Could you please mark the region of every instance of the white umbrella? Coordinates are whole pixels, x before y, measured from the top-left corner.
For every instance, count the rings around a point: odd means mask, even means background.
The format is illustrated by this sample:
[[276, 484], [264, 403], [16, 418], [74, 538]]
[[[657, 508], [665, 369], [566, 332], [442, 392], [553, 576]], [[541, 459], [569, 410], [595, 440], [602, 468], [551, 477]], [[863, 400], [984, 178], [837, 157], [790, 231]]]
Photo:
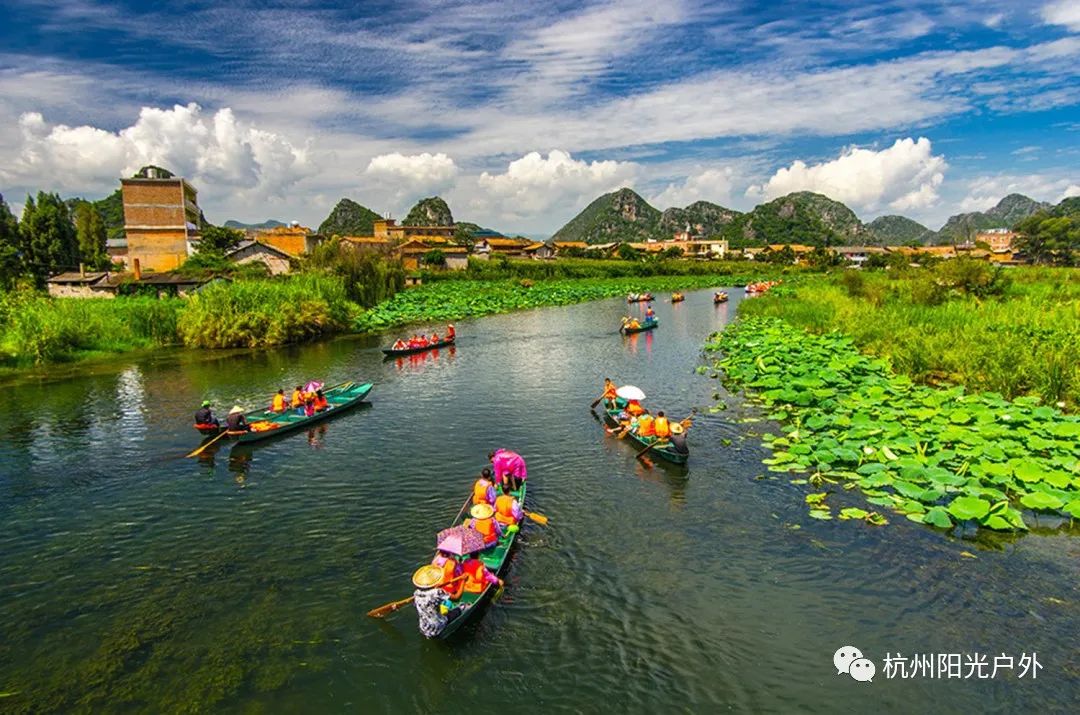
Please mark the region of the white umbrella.
[[627, 400], [642, 400], [646, 397], [642, 390], [635, 386], [629, 385], [625, 385], [618, 388], [616, 392], [617, 396]]

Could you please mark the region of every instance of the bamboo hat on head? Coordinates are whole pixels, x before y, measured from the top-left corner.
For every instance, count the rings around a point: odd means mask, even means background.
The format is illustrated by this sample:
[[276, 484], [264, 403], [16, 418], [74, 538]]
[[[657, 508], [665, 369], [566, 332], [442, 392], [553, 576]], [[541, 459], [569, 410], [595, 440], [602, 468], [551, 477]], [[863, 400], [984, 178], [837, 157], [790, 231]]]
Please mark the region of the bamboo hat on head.
[[494, 514], [494, 508], [489, 504], [483, 503], [474, 505], [470, 511], [470, 515], [474, 518], [479, 519], [484, 519], [492, 517]]
[[239, 413], [243, 413], [243, 409], [240, 406], [236, 405], [231, 409], [229, 413], [230, 415]]
[[676, 422], [670, 425], [670, 430], [672, 434], [681, 434], [684, 432], [684, 428], [681, 424]]
[[413, 584], [419, 588], [424, 589], [429, 589], [439, 585], [443, 577], [443, 570], [438, 567], [431, 564], [428, 564], [421, 567], [414, 572], [412, 579]]

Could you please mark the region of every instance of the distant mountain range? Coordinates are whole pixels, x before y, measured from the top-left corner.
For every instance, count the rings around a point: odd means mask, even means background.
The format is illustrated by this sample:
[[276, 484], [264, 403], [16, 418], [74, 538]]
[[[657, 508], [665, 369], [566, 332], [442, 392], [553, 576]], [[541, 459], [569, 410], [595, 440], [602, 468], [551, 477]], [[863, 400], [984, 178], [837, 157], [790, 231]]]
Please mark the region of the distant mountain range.
[[223, 225], [224, 227], [239, 230], [253, 230], [279, 228], [287, 226], [289, 224], [273, 219], [269, 219], [260, 223], [245, 223], [229, 219]]
[[1010, 194], [988, 211], [953, 215], [938, 233], [907, 217], [895, 215], [882, 216], [866, 225], [844, 204], [814, 192], [796, 192], [759, 205], [745, 213], [700, 200], [684, 208], [670, 208], [661, 213], [630, 188], [625, 188], [599, 197], [555, 233], [553, 239], [561, 241], [584, 241], [591, 244], [621, 241], [664, 240], [689, 227], [692, 235], [727, 238], [733, 247], [786, 243], [812, 245], [885, 245], [949, 243], [971, 239], [978, 230], [1012, 226], [1025, 217], [1051, 206], [1018, 194]]

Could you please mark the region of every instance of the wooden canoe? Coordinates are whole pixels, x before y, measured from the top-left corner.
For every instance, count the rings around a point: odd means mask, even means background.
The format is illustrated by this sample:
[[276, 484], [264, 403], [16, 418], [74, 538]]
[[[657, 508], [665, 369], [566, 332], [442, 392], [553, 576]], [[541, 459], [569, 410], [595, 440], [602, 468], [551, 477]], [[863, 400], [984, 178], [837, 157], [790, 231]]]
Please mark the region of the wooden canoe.
[[[447, 623], [435, 637], [441, 639], [447, 638], [459, 629], [467, 622], [476, 617], [485, 603], [489, 601], [499, 587], [494, 584], [488, 584], [484, 590], [478, 594], [464, 592], [448, 615]], [[508, 568], [511, 549], [520, 531], [513, 533], [506, 533], [492, 546], [481, 552], [480, 557], [487, 569], [501, 579]], [[523, 482], [520, 490], [511, 492], [524, 510], [527, 482]], [[461, 521], [457, 522], [453, 526], [463, 523], [470, 518], [466, 512]], [[527, 518], [523, 516], [519, 529]]]
[[726, 302], [729, 300], [729, 296], [725, 293], [717, 297], [715, 294], [713, 300], [714, 304], [718, 304]]
[[[676, 464], [684, 464], [688, 461], [689, 454], [683, 454], [674, 450], [673, 445], [669, 445], [660, 447], [655, 447], [648, 452], [648, 455], [655, 455], [669, 462]], [[631, 440], [642, 448], [646, 447], [656, 441], [656, 437], [640, 437], [631, 432], [627, 436], [624, 440]], [[621, 426], [617, 418], [620, 411], [604, 409], [604, 420], [612, 427], [617, 428]]]
[[396, 350], [392, 348], [381, 350], [388, 357], [393, 357], [419, 353], [439, 348], [451, 346], [455, 344], [455, 339], [441, 340], [440, 342], [418, 347], [400, 349]]
[[685, 300], [685, 295], [681, 294], [673, 294], [671, 300], [672, 303], [676, 303], [681, 302]]
[[249, 432], [228, 432], [229, 438], [241, 443], [249, 443], [293, 432], [327, 419], [361, 403], [373, 387], [372, 383], [359, 384], [350, 382], [324, 390], [329, 407], [309, 417], [291, 409], [283, 413], [277, 413], [263, 409], [244, 414], [249, 424], [267, 423], [268, 429], [254, 429]]
[[638, 328], [629, 328], [625, 326], [620, 327], [620, 332], [626, 335], [642, 332], [654, 329], [658, 326], [658, 320], [654, 320], [642, 323]]
[[634, 297], [627, 296], [627, 303], [644, 302], [652, 302], [654, 299], [653, 295], [649, 293], [638, 295]]

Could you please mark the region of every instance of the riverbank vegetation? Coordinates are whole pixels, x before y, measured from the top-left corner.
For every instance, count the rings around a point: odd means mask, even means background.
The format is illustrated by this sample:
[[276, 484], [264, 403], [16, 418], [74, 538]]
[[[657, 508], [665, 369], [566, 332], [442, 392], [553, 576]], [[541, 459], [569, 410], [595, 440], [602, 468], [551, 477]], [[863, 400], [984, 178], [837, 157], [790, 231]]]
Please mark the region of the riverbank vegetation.
[[669, 276], [646, 278], [606, 278], [591, 280], [562, 280], [534, 281], [528, 279], [514, 280], [448, 281], [432, 283], [400, 293], [390, 300], [360, 315], [354, 326], [360, 331], [378, 330], [420, 321], [446, 321], [545, 306], [563, 305], [616, 296], [639, 290], [664, 291], [678, 289], [684, 290], [723, 285], [728, 278], [709, 275], [696, 276]]
[[1038, 396], [1047, 404], [1063, 403], [1070, 412], [1080, 407], [1080, 294], [1080, 273], [1070, 269], [1030, 268], [1001, 269], [976, 261], [957, 259], [918, 269], [891, 270], [886, 272], [845, 270], [831, 275], [807, 278], [741, 304], [740, 313], [746, 316], [772, 316], [817, 333], [839, 331], [853, 339], [857, 347], [888, 360], [893, 369], [919, 382], [936, 385], [948, 383], [997, 392], [1008, 398], [1029, 395]]
[[562, 258], [555, 260], [512, 259], [501, 255], [497, 255], [488, 260], [470, 259], [464, 271], [438, 270], [425, 270], [421, 275], [425, 283], [440, 281], [529, 279], [534, 281], [566, 279], [641, 278], [659, 276], [744, 276], [749, 273], [761, 277], [800, 272], [806, 270], [795, 266], [767, 266], [755, 265], [752, 271], [746, 260], [704, 261], [672, 258], [643, 257], [637, 260]]
[[[1080, 436], [1080, 417], [1065, 414], [1031, 396], [1008, 400], [994, 392], [969, 393], [959, 386], [944, 389], [914, 384], [908, 377], [894, 374], [885, 360], [861, 354], [853, 341], [837, 334], [814, 335], [773, 317], [743, 318], [709, 340], [706, 351], [722, 353], [712, 364], [731, 386], [745, 389], [750, 398], [766, 407], [769, 417], [784, 424], [782, 436], [764, 436], [774, 455], [766, 461], [771, 471], [809, 473], [793, 482], [812, 485], [815, 491], [805, 496], [812, 518], [860, 519], [876, 525], [886, 524], [890, 512], [916, 522], [942, 528], [968, 523], [996, 530], [1024, 530], [1044, 519], [1051, 523], [1080, 518], [1080, 463], [1075, 448]], [[858, 490], [875, 510], [843, 505], [845, 491]]]

